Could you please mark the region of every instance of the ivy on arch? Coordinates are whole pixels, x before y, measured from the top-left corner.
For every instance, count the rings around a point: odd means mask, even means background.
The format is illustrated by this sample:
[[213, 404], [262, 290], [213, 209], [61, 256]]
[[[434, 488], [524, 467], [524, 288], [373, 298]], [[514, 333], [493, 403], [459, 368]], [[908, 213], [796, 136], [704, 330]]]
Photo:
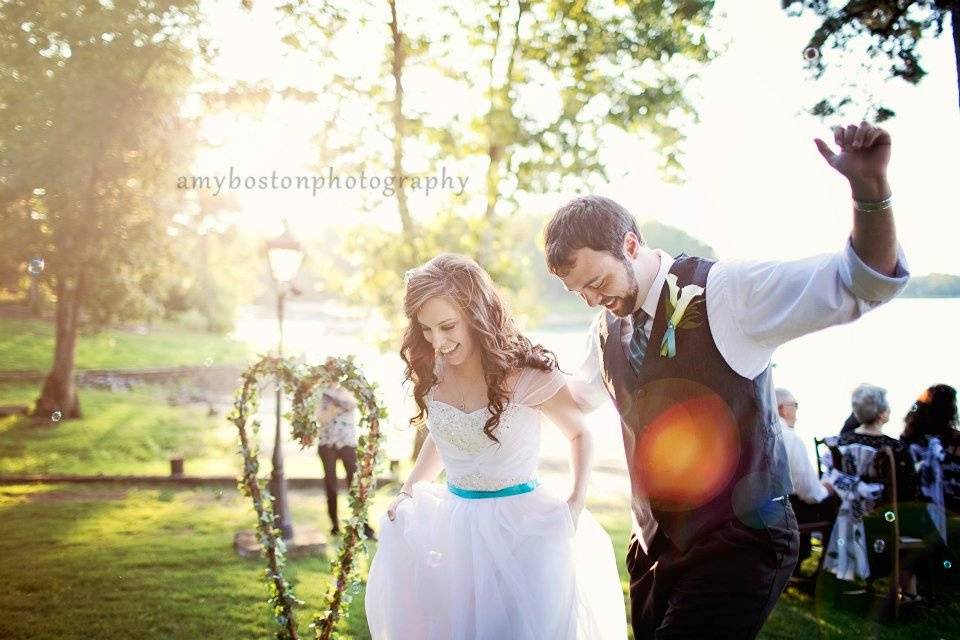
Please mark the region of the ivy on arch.
[[375, 471], [380, 453], [380, 421], [388, 416], [376, 396], [377, 386], [367, 381], [352, 357], [327, 359], [322, 365], [306, 366], [274, 356], [264, 356], [241, 375], [242, 385], [236, 393], [233, 410], [228, 418], [238, 428], [239, 450], [243, 459], [243, 474], [238, 480], [239, 490], [252, 500], [257, 519], [256, 532], [268, 565], [263, 573], [270, 590], [269, 604], [278, 625], [277, 640], [299, 640], [294, 608], [305, 603], [296, 597], [291, 586], [283, 575], [286, 548], [274, 519], [273, 498], [267, 487], [267, 480], [259, 477], [259, 420], [249, 418], [256, 414], [262, 381], [272, 378], [292, 400], [292, 407], [288, 414], [293, 438], [303, 447], [310, 446], [322, 430], [316, 419], [319, 397], [316, 391], [330, 385], [338, 385], [352, 394], [357, 402], [360, 418], [357, 452], [358, 469], [349, 492], [351, 516], [341, 535], [342, 540], [336, 559], [332, 561], [333, 582], [327, 589], [324, 610], [315, 616], [311, 624], [316, 640], [329, 640], [338, 621], [352, 598], [360, 589], [362, 581], [356, 567], [356, 555], [363, 551], [364, 525], [367, 520], [368, 503], [375, 489]]

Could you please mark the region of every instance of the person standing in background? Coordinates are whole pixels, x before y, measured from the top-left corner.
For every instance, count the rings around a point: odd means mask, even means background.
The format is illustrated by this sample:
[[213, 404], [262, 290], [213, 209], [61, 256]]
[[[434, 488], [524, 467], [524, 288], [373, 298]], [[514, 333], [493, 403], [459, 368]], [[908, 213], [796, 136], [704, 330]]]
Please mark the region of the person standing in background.
[[[357, 467], [357, 404], [349, 393], [338, 387], [328, 387], [323, 393], [317, 417], [321, 427], [317, 440], [318, 452], [324, 471], [324, 479], [328, 514], [332, 524], [331, 533], [338, 536], [340, 532], [338, 514], [338, 484], [336, 472], [337, 459], [341, 461], [345, 470], [347, 487], [351, 486]], [[365, 523], [365, 533], [368, 539], [376, 539], [373, 529]]]

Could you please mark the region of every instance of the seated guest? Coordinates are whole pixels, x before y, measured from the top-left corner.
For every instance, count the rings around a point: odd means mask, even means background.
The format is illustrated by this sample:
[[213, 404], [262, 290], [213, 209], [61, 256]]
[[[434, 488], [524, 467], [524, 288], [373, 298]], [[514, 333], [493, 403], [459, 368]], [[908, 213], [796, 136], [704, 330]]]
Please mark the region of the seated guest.
[[921, 491], [931, 502], [926, 506], [944, 541], [947, 542], [946, 525], [946, 511], [960, 513], [960, 433], [957, 429], [958, 419], [956, 389], [943, 383], [928, 388], [913, 405], [904, 420], [904, 430], [900, 440], [909, 448], [916, 467]]
[[[777, 388], [775, 392], [778, 410], [783, 426], [782, 431], [794, 493], [789, 496], [798, 522], [801, 527], [800, 537], [799, 558], [794, 574], [798, 576], [803, 560], [810, 556], [811, 549], [811, 532], [802, 530], [803, 524], [814, 522], [834, 522], [840, 502], [830, 484], [821, 482], [808, 455], [805, 445], [795, 431], [799, 403], [787, 389]], [[830, 528], [826, 528], [824, 535], [829, 538]]]
[[[917, 481], [912, 459], [907, 449], [901, 442], [882, 433], [882, 426], [888, 422], [890, 411], [885, 389], [863, 383], [852, 394], [852, 410], [860, 424], [854, 431], [831, 441], [841, 452], [840, 468], [836, 467], [829, 456], [825, 461], [828, 468], [826, 479], [832, 483], [841, 500], [838, 517], [828, 545], [824, 567], [842, 579], [867, 578], [870, 574], [867, 537], [863, 526], [863, 516], [881, 510], [892, 501], [893, 493], [887, 485], [889, 458], [880, 452], [885, 446], [891, 449], [896, 467], [897, 493], [900, 533], [901, 537], [934, 538], [938, 535], [927, 514]], [[917, 556], [903, 561], [899, 582], [902, 598], [907, 602], [918, 600], [915, 568], [927, 558]]]

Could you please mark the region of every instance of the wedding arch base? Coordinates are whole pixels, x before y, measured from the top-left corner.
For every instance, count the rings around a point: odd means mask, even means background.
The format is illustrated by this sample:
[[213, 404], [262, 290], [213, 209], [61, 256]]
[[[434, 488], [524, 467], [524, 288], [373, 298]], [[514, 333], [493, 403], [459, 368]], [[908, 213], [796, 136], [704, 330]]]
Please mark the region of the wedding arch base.
[[[328, 541], [321, 529], [298, 526], [294, 529], [293, 539], [285, 541], [286, 551], [286, 557], [293, 558], [321, 555], [325, 552]], [[250, 529], [237, 532], [234, 536], [233, 548], [236, 554], [241, 557], [248, 558], [262, 557], [263, 548], [259, 541], [257, 532]]]

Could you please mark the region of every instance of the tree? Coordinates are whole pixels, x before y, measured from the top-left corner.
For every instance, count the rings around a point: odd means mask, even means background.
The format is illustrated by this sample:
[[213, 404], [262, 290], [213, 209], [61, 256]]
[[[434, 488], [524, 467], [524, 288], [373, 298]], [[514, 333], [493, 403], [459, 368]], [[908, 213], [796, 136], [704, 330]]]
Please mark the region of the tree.
[[194, 123], [178, 116], [178, 102], [192, 81], [194, 54], [205, 45], [194, 33], [198, 9], [196, 0], [107, 0], [84, 2], [0, 0], [0, 164], [0, 212], [18, 234], [1, 240], [21, 264], [36, 254], [46, 263], [43, 276], [56, 299], [56, 335], [54, 361], [35, 406], [37, 416], [80, 417], [80, 408], [73, 381], [75, 345], [81, 326], [121, 315], [143, 316], [155, 311], [157, 284], [172, 254], [168, 225], [183, 196], [176, 189], [175, 170], [188, 164], [195, 136]]
[[948, 274], [933, 273], [923, 276], [912, 277], [900, 297], [934, 297], [951, 298], [960, 297], [960, 276]]
[[233, 329], [237, 305], [252, 301], [264, 287], [257, 277], [264, 271], [262, 262], [249, 259], [262, 250], [262, 240], [243, 234], [236, 224], [234, 214], [238, 205], [233, 194], [211, 195], [209, 191], [201, 191], [188, 198], [182, 211], [175, 214], [168, 230], [177, 239], [172, 248], [176, 256], [165, 273], [160, 301], [164, 317], [200, 331], [221, 333]]
[[[830, 0], [782, 0], [782, 6], [790, 16], [800, 16], [807, 9], [824, 19], [812, 36], [805, 49], [805, 56], [816, 80], [821, 79], [829, 65], [823, 53], [827, 49], [846, 50], [852, 41], [863, 36], [869, 37], [869, 45], [866, 52], [871, 60], [883, 57], [889, 62], [889, 77], [901, 79], [913, 85], [918, 85], [928, 73], [922, 66], [917, 46], [924, 36], [941, 37], [945, 18], [950, 14], [958, 80], [958, 105], [960, 105], [960, 0], [849, 0], [841, 6]], [[811, 114], [823, 117], [831, 116], [855, 100], [849, 95], [834, 95], [819, 102], [810, 109]], [[893, 110], [870, 99], [872, 113], [866, 118], [881, 122], [896, 115]]]
[[641, 232], [647, 245], [661, 249], [674, 256], [684, 253], [695, 256], [711, 259], [716, 258], [713, 248], [700, 240], [677, 228], [657, 221], [649, 221], [641, 224]]
[[[682, 89], [695, 75], [690, 68], [713, 58], [703, 36], [713, 9], [713, 1], [561, 2], [554, 0], [490, 0], [480, 3], [453, 0], [429, 5], [391, 0], [310, 3], [286, 2], [281, 12], [290, 32], [288, 42], [302, 51], [323, 50], [317, 73], [326, 83], [318, 93], [338, 105], [327, 109], [332, 121], [344, 109], [367, 116], [360, 128], [332, 127], [320, 146], [324, 161], [385, 170], [401, 176], [414, 164], [435, 171], [440, 163], [485, 167], [485, 182], [463, 199], [443, 201], [430, 211], [461, 236], [451, 246], [474, 246], [472, 255], [492, 273], [501, 265], [514, 270], [521, 266], [509, 259], [514, 253], [501, 238], [523, 194], [588, 187], [605, 176], [600, 154], [604, 126], [652, 135], [664, 156], [663, 173], [676, 180], [681, 173], [682, 119], [696, 117]], [[374, 238], [358, 248], [356, 234], [346, 251], [352, 255], [354, 272], [367, 274], [362, 288], [342, 291], [360, 306], [377, 308], [394, 322], [400, 309], [400, 274], [433, 255], [436, 225], [411, 212], [401, 189], [393, 196], [402, 233], [392, 251]], [[384, 52], [377, 68], [341, 73], [344, 54], [331, 42], [342, 32], [356, 33]], [[410, 99], [442, 84], [444, 93], [468, 96], [469, 109], [452, 114], [434, 103]], [[536, 98], [545, 92], [558, 108], [546, 111]], [[525, 276], [518, 270], [518, 277], [501, 274], [505, 282], [520, 282]], [[370, 282], [395, 284], [376, 289]]]

